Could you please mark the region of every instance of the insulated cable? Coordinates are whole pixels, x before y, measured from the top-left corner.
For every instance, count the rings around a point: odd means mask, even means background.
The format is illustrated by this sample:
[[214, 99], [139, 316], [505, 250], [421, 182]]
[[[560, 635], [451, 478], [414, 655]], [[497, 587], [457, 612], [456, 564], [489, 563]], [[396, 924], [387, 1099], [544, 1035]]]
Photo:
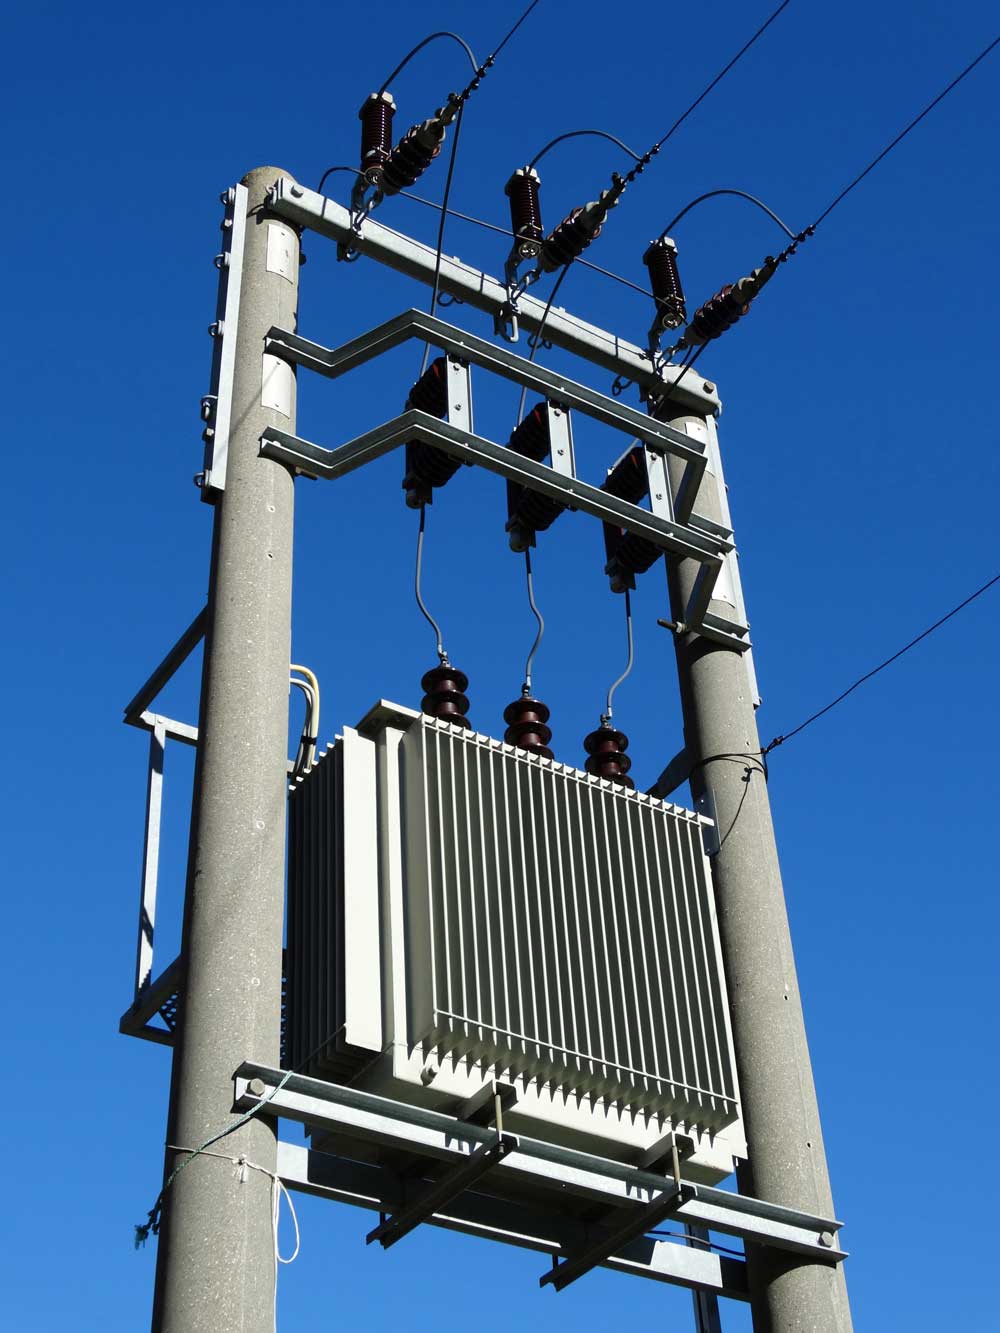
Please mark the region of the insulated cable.
[[603, 130], [583, 128], [561, 134], [545, 145], [531, 160], [527, 165], [529, 169], [534, 168], [539, 161], [554, 147], [562, 142], [576, 137], [587, 136], [599, 137], [611, 142], [620, 148], [637, 162], [641, 160], [639, 155], [619, 138]]
[[[830, 214], [893, 149], [907, 137], [912, 130], [1000, 44], [998, 35], [916, 115], [833, 199], [810, 226], [792, 237], [788, 246], [776, 257], [768, 256], [763, 265], [734, 284], [726, 285], [699, 308], [677, 343], [664, 354], [668, 356], [685, 346], [702, 345], [718, 337], [734, 325], [749, 309], [751, 303], [781, 265], [795, 253], [799, 245], [812, 236]], [[754, 202], [758, 204], [789, 234], [785, 224], [763, 204], [747, 195]], [[665, 228], [663, 235], [696, 203], [701, 199], [694, 201]]]
[[530, 554], [530, 548], [525, 548], [525, 564], [527, 595], [530, 608], [537, 621], [537, 631], [526, 661], [522, 693], [530, 696], [532, 687], [532, 668], [534, 659], [544, 636], [545, 626], [544, 619], [537, 605], [534, 593], [533, 579]]
[[829, 703], [808, 717], [789, 732], [777, 735], [760, 753], [763, 757], [795, 736], [834, 708], [863, 684], [878, 674], [930, 635], [1000, 581], [1000, 573], [998, 573], [922, 632], [874, 668], [861, 676]]
[[702, 194], [689, 203], [665, 226], [660, 234], [661, 239], [667, 236], [689, 211], [701, 203], [712, 198], [725, 195], [740, 197], [754, 204], [772, 219], [791, 240], [796, 240], [796, 235], [782, 220], [779, 216], [757, 197], [742, 190], [731, 188], [720, 188]]
[[814, 230], [894, 148], [1000, 43], [999, 34], [912, 120], [905, 127], [833, 200], [823, 211], [812, 225]]
[[607, 694], [606, 709], [601, 719], [602, 723], [609, 722], [613, 716], [612, 702], [615, 691], [631, 673], [634, 663], [634, 643], [630, 591], [625, 587], [624, 597], [628, 653], [627, 661], [624, 671], [613, 683], [610, 687]]
[[433, 41], [439, 38], [450, 38], [462, 48], [469, 60], [474, 72], [478, 72], [478, 66], [474, 55], [468, 44], [457, 34], [451, 31], [440, 31], [431, 34], [425, 38], [412, 49], [387, 77], [378, 90], [379, 94], [384, 93], [390, 84], [402, 71], [412, 58]]
[[436, 650], [439, 662], [443, 666], [449, 665], [448, 657], [444, 648], [442, 633], [439, 625], [429, 611], [423, 599], [421, 591], [423, 547], [424, 543], [426, 506], [422, 504], [419, 508], [419, 522], [416, 552], [414, 587], [416, 602], [421, 612], [434, 632], [436, 639]]

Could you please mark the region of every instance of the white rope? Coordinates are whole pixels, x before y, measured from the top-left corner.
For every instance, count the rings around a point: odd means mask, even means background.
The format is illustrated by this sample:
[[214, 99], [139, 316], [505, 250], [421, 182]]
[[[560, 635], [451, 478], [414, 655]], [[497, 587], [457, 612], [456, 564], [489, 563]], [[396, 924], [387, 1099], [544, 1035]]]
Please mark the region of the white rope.
[[[271, 1181], [271, 1211], [274, 1265], [274, 1328], [277, 1333], [277, 1287], [279, 1264], [291, 1264], [297, 1257], [300, 1251], [301, 1241], [300, 1229], [294, 1204], [290, 1194], [277, 1172], [268, 1169], [250, 1160], [245, 1153], [233, 1157], [222, 1153], [204, 1150], [198, 1155], [211, 1157], [230, 1162], [234, 1169], [234, 1177], [242, 1184], [246, 1184], [249, 1170], [255, 1170], [269, 1177]], [[281, 1256], [279, 1248], [279, 1226], [281, 1198], [283, 1194], [287, 1201], [295, 1233], [295, 1245], [291, 1256]], [[170, 1151], [189, 1152], [193, 1150], [167, 1145]]]

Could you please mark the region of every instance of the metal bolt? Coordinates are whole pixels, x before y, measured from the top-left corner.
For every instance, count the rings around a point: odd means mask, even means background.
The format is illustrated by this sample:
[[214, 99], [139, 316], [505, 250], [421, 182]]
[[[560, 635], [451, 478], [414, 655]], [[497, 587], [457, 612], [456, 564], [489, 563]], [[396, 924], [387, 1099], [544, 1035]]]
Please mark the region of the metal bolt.
[[556, 453], [560, 456], [563, 456], [565, 452], [563, 448], [559, 448]]
[[835, 1239], [833, 1234], [829, 1231], [822, 1231], [818, 1238], [820, 1245], [829, 1248], [833, 1247]]
[[421, 1071], [420, 1077], [423, 1085], [428, 1086], [437, 1075], [439, 1071], [439, 1067], [432, 1063], [428, 1063]]
[[262, 1079], [255, 1077], [248, 1082], [246, 1091], [250, 1095], [258, 1098], [264, 1096], [266, 1090], [266, 1086]]
[[708, 393], [712, 393], [714, 390], [714, 386], [711, 382], [705, 381], [703, 384], [703, 388], [704, 392]]
[[292, 184], [290, 187], [291, 194], [295, 197], [302, 197], [304, 193], [302, 187], [297, 184]]

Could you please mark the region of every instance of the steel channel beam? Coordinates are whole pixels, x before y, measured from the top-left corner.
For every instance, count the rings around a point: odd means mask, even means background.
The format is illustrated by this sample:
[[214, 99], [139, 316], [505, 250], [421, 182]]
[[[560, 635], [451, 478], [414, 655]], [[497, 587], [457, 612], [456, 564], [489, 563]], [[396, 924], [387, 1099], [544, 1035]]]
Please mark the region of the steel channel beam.
[[496, 1134], [492, 1143], [480, 1145], [442, 1178], [434, 1182], [413, 1201], [390, 1215], [366, 1236], [367, 1245], [377, 1240], [385, 1250], [389, 1248], [473, 1186], [517, 1146], [517, 1139], [511, 1135]]
[[[428, 1225], [499, 1242], [555, 1256], [583, 1243], [589, 1233], [577, 1219], [541, 1207], [468, 1191], [426, 1219]], [[406, 1204], [408, 1197], [398, 1175], [385, 1166], [350, 1160], [278, 1140], [277, 1170], [285, 1188], [376, 1212]], [[665, 1240], [642, 1238], [603, 1260], [601, 1265], [611, 1270], [742, 1301], [748, 1300], [744, 1261]]]
[[[275, 1092], [285, 1072], [245, 1061], [236, 1071], [236, 1110], [262, 1106], [262, 1112], [320, 1126], [344, 1136], [450, 1162], [495, 1139], [495, 1132], [460, 1122], [453, 1117], [299, 1075], [292, 1075], [280, 1090]], [[500, 1184], [542, 1187], [607, 1205], [639, 1205], [652, 1202], [664, 1190], [664, 1177], [521, 1136], [518, 1149], [496, 1165], [492, 1178]], [[690, 1194], [676, 1211], [677, 1219], [805, 1255], [817, 1262], [840, 1262], [847, 1254], [819, 1238], [825, 1235], [833, 1241], [841, 1223], [699, 1184], [683, 1183]], [[251, 1078], [260, 1078], [268, 1090], [261, 1098], [249, 1093], [246, 1086]]]
[[330, 378], [336, 378], [412, 337], [431, 343], [440, 349], [633, 436], [659, 451], [672, 454], [693, 465], [693, 495], [706, 465], [707, 453], [692, 437], [580, 383], [536, 365], [525, 358], [423, 312], [411, 309], [337, 349], [328, 349], [297, 334], [275, 328], [268, 333], [265, 350]]
[[[334, 201], [281, 176], [272, 189], [271, 206], [276, 213], [424, 283], [434, 285], [436, 251], [368, 217], [355, 232], [349, 211]], [[518, 324], [529, 332], [538, 332], [544, 319], [544, 336], [548, 341], [606, 370], [661, 394], [681, 372], [679, 366], [668, 367], [658, 374], [645, 351], [554, 306], [545, 318], [545, 302], [525, 294], [518, 302]], [[441, 256], [439, 290], [497, 318], [508, 303], [507, 289], [499, 280], [450, 256]], [[711, 416], [721, 407], [716, 390], [706, 391], [701, 376], [683, 380], [670, 398], [680, 408]]]
[[593, 1240], [577, 1251], [569, 1254], [563, 1262], [556, 1265], [539, 1279], [539, 1286], [552, 1285], [558, 1292], [605, 1261], [607, 1257], [633, 1241], [640, 1239], [666, 1219], [676, 1213], [685, 1198], [685, 1188], [671, 1182], [660, 1195], [638, 1209], [622, 1224], [612, 1222], [610, 1230], [601, 1238]]
[[[456, 428], [424, 412], [411, 409], [379, 427], [332, 451], [275, 428], [268, 428], [261, 435], [261, 453], [309, 475], [335, 480], [409, 440], [422, 440], [466, 462], [476, 463], [521, 485], [551, 497], [566, 505], [645, 537], [659, 547], [696, 560], [715, 571], [720, 567], [722, 554], [732, 547], [723, 539], [665, 520], [583, 481], [566, 478], [551, 467], [514, 453], [511, 449]], [[708, 584], [714, 587], [714, 575]]]

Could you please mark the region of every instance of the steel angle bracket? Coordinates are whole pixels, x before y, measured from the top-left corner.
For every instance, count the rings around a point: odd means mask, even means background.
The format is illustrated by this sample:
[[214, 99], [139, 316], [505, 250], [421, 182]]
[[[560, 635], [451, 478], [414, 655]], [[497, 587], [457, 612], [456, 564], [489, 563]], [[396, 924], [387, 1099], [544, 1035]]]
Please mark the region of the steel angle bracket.
[[605, 1229], [593, 1240], [561, 1262], [554, 1261], [552, 1269], [540, 1277], [539, 1286], [551, 1285], [559, 1292], [594, 1268], [605, 1263], [610, 1257], [645, 1235], [666, 1218], [675, 1214], [685, 1201], [693, 1197], [693, 1189], [682, 1184], [672, 1183], [652, 1201], [634, 1209], [626, 1221]]
[[414, 338], [431, 344], [448, 354], [536, 392], [567, 409], [573, 409], [638, 438], [657, 452], [673, 454], [686, 463], [685, 482], [693, 504], [708, 458], [704, 445], [685, 433], [615, 399], [431, 315], [412, 308], [333, 350], [288, 331], [273, 326], [265, 338], [265, 351], [333, 380]]
[[645, 537], [663, 550], [695, 559], [711, 572], [705, 576], [711, 586], [731, 543], [656, 515], [577, 478], [569, 478], [553, 468], [517, 454], [505, 446], [453, 426], [425, 412], [413, 408], [332, 451], [275, 428], [266, 428], [261, 437], [261, 454], [281, 462], [305, 475], [335, 480], [410, 440], [421, 440], [463, 461], [478, 465], [571, 507]]
[[[434, 287], [495, 319], [503, 315], [509, 300], [506, 283], [451, 256], [438, 257], [434, 248], [412, 239], [369, 217], [356, 229], [350, 212], [337, 202], [286, 177], [279, 177], [271, 190], [270, 205], [273, 211], [299, 225], [338, 242], [348, 242], [353, 250], [403, 274]], [[525, 293], [518, 301], [518, 323], [527, 333], [537, 333], [544, 325], [546, 340], [617, 376], [623, 376], [655, 394], [662, 394], [677, 376], [678, 366], [655, 367], [645, 350], [558, 307], [547, 308], [546, 303]], [[721, 408], [716, 390], [706, 390], [701, 376], [679, 383], [671, 394], [672, 400], [703, 415], [713, 415]]]
[[241, 183], [224, 192], [221, 197], [225, 210], [222, 223], [223, 249], [214, 259], [219, 272], [216, 318], [208, 330], [214, 341], [210, 389], [201, 402], [201, 414], [205, 425], [202, 437], [205, 444], [203, 471], [200, 476], [202, 499], [214, 503], [225, 488], [232, 409], [232, 399], [246, 226], [248, 191]]
[[[457, 1217], [474, 1214], [480, 1193], [501, 1199], [508, 1208], [511, 1194], [519, 1198], [551, 1198], [553, 1189], [563, 1198], [602, 1206], [604, 1228], [616, 1232], [606, 1219], [623, 1209], [617, 1230], [619, 1250], [605, 1265], [633, 1272], [634, 1257], [648, 1242], [634, 1239], [628, 1246], [621, 1238], [629, 1225], [651, 1226], [650, 1212], [635, 1213], [657, 1203], [673, 1208], [679, 1222], [703, 1227], [803, 1256], [811, 1262], [837, 1264], [848, 1256], [836, 1244], [841, 1222], [705, 1185], [683, 1182], [679, 1198], [672, 1198], [676, 1184], [655, 1173], [521, 1135], [515, 1147], [496, 1159], [475, 1193], [461, 1196], [454, 1206]], [[480, 1148], [497, 1143], [497, 1133], [437, 1111], [405, 1104], [351, 1087], [333, 1084], [247, 1061], [235, 1069], [235, 1111], [257, 1109], [265, 1116], [286, 1118], [332, 1132], [340, 1140], [379, 1145], [387, 1149], [455, 1166], [458, 1155], [469, 1161]], [[582, 1257], [583, 1249], [565, 1240], [533, 1247], [564, 1255], [572, 1244], [577, 1257]], [[251, 1094], [249, 1084], [258, 1078], [264, 1089]], [[337, 1196], [349, 1200], [350, 1190]], [[368, 1200], [362, 1206], [379, 1206]]]
[[481, 1145], [455, 1167], [444, 1174], [439, 1181], [422, 1191], [418, 1198], [384, 1220], [366, 1236], [366, 1244], [378, 1241], [386, 1250], [422, 1223], [429, 1221], [436, 1214], [443, 1211], [518, 1146], [517, 1137], [499, 1132], [491, 1143]]

